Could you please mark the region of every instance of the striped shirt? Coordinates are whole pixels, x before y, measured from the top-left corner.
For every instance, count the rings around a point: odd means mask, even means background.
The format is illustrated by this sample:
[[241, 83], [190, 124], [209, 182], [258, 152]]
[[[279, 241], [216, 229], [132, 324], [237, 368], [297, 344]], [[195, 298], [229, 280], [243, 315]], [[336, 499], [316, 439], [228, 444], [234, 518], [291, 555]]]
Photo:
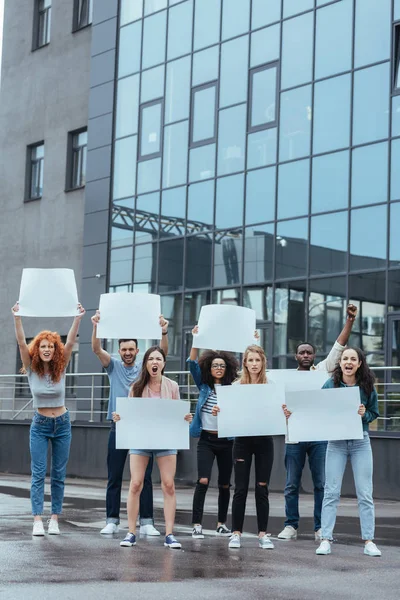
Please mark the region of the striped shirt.
[[212, 411], [213, 407], [217, 405], [217, 395], [215, 390], [211, 390], [209, 395], [201, 410], [201, 414], [202, 428], [209, 431], [218, 431], [217, 417], [212, 415]]

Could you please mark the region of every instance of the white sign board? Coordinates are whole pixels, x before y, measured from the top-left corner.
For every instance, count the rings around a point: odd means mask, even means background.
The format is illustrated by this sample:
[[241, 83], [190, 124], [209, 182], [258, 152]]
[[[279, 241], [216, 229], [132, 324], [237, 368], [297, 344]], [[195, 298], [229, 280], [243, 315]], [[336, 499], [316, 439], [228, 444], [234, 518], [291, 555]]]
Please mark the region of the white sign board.
[[76, 283], [73, 269], [44, 269], [28, 268], [23, 270], [21, 281], [19, 299], [19, 316], [36, 317], [75, 317], [78, 313], [77, 305], [78, 299]]
[[218, 437], [225, 437], [256, 436], [263, 435], [286, 435], [286, 420], [282, 408], [285, 398], [283, 384], [238, 384], [229, 386], [217, 386], [217, 403], [220, 408], [218, 415]]
[[288, 442], [344, 440], [363, 439], [362, 419], [358, 412], [358, 408], [361, 403], [359, 387], [342, 387], [330, 389], [286, 392], [286, 402], [288, 410], [292, 412], [288, 420]]
[[206, 305], [201, 308], [198, 325], [199, 331], [193, 338], [193, 347], [235, 352], [244, 352], [245, 348], [250, 345], [255, 343], [254, 334], [256, 327], [256, 312], [252, 309], [229, 305]]
[[116, 293], [101, 294], [99, 307], [100, 315], [100, 321], [97, 327], [97, 337], [100, 339], [125, 339], [129, 338], [140, 339], [155, 339], [160, 340], [162, 335], [162, 330], [159, 324], [159, 318], [161, 311], [160, 296], [153, 294], [120, 292]]
[[321, 389], [324, 384], [330, 377], [326, 371], [313, 370], [307, 371], [302, 371], [294, 369], [276, 369], [267, 371], [268, 382], [281, 383], [285, 386], [285, 391], [291, 391], [310, 390]]
[[142, 398], [116, 398], [116, 411], [122, 419], [116, 423], [116, 449], [162, 450], [177, 449], [189, 449], [189, 423], [183, 419], [190, 411], [190, 403], [186, 401], [166, 399]]

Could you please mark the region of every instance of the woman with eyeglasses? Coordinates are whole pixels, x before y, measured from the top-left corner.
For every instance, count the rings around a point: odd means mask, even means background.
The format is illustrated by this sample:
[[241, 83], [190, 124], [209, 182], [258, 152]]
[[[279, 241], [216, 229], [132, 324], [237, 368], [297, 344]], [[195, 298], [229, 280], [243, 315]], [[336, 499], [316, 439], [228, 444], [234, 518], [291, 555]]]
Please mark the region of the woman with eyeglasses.
[[[213, 408], [217, 403], [216, 389], [218, 385], [230, 385], [236, 379], [239, 365], [234, 355], [229, 352], [206, 350], [198, 360], [198, 352], [197, 348], [192, 348], [188, 360], [189, 368], [199, 392], [199, 396], [194, 417], [190, 427], [190, 432], [193, 437], [200, 438], [197, 447], [197, 457], [198, 477], [193, 500], [193, 508], [192, 517], [193, 525], [192, 538], [203, 539], [202, 522], [205, 499], [215, 458], [217, 460], [219, 497], [218, 498], [218, 520], [215, 534], [221, 536], [230, 536], [231, 532], [226, 525], [227, 516], [230, 497], [230, 480], [232, 469], [232, 449], [233, 443], [232, 439], [218, 437], [217, 416], [213, 414]], [[192, 331], [193, 336], [199, 332], [197, 324]]]

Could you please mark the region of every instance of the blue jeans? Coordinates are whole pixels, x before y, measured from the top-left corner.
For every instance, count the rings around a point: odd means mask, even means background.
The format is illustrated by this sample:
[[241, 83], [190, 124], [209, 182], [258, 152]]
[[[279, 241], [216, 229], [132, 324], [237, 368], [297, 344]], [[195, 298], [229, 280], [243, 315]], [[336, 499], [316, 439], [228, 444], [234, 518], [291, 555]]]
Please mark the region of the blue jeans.
[[285, 498], [285, 511], [286, 515], [285, 526], [291, 526], [295, 529], [298, 529], [299, 519], [299, 490], [306, 457], [308, 454], [309, 465], [311, 472], [314, 488], [314, 531], [320, 530], [321, 524], [321, 512], [324, 493], [325, 473], [325, 458], [327, 442], [301, 442], [297, 444], [286, 444], [285, 460], [286, 474], [287, 472], [286, 484], [284, 492]]
[[356, 490], [360, 519], [362, 540], [374, 540], [375, 519], [374, 506], [372, 494], [373, 488], [373, 465], [372, 452], [368, 432], [364, 432], [364, 437], [360, 440], [345, 440], [329, 442], [326, 457], [326, 481], [322, 512], [322, 538], [332, 540], [336, 518], [337, 508], [339, 503], [343, 476], [348, 458], [350, 458]]
[[47, 466], [48, 441], [51, 440], [52, 450], [50, 478], [51, 484], [51, 514], [61, 514], [64, 495], [64, 484], [71, 440], [71, 425], [68, 411], [58, 417], [54, 418], [44, 416], [36, 412], [33, 417], [30, 429], [31, 478], [31, 495], [32, 515], [43, 515], [44, 495], [44, 488]]

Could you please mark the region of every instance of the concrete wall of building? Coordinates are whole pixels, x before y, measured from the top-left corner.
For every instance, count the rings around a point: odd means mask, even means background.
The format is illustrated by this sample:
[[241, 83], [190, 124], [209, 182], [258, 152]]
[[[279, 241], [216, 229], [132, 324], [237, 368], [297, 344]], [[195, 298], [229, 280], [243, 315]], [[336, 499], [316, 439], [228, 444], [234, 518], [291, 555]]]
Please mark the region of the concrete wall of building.
[[[14, 373], [16, 368], [16, 346], [10, 309], [18, 297], [21, 275], [23, 267], [64, 267], [74, 269], [78, 288], [81, 284], [85, 189], [65, 193], [68, 132], [87, 126], [89, 94], [91, 27], [72, 33], [73, 6], [72, 0], [59, 0], [52, 5], [50, 44], [32, 53], [33, 12], [35, 3], [24, 0], [5, 0], [2, 76], [0, 95], [0, 270], [1, 291], [0, 298], [0, 373]], [[45, 140], [44, 178], [43, 197], [39, 200], [24, 203], [27, 146]], [[71, 319], [24, 319], [25, 336], [30, 337], [45, 327], [66, 334], [71, 323]]]

